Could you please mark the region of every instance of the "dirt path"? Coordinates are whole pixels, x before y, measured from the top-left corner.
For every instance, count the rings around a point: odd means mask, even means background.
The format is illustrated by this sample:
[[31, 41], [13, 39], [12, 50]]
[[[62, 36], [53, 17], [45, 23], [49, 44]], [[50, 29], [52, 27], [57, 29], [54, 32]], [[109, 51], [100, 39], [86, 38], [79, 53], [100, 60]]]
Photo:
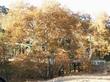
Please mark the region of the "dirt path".
[[[110, 76], [109, 75], [107, 76], [97, 75], [99, 76], [94, 75], [96, 76], [92, 75], [82, 75], [80, 76], [67, 76], [63, 77], [55, 78], [51, 80], [45, 81], [37, 81], [38, 82], [110, 82]], [[36, 81], [35, 81], [35, 82], [36, 82]]]

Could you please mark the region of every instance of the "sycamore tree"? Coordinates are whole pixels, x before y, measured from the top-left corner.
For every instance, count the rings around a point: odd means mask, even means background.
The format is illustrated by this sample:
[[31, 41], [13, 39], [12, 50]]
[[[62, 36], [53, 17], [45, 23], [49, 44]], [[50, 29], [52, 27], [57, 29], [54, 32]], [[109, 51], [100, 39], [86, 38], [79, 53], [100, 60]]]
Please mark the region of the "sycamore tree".
[[84, 56], [84, 49], [85, 49], [87, 45], [87, 41], [86, 36], [88, 35], [90, 24], [90, 16], [87, 14], [80, 16], [79, 14], [75, 14], [69, 10], [65, 9], [58, 4], [54, 4], [51, 6], [47, 6], [40, 9], [33, 7], [28, 7], [24, 8], [24, 6], [22, 9], [18, 7], [11, 10], [10, 11], [8, 15], [3, 19], [2, 23], [6, 29], [5, 38], [4, 37], [3, 41], [10, 44], [13, 48], [13, 52], [17, 49], [18, 53], [14, 53], [12, 53], [17, 55], [22, 54], [18, 52], [23, 52], [23, 54], [33, 54], [38, 55], [36, 54], [40, 52], [39, 51], [47, 55], [51, 55], [51, 51], [55, 50], [53, 51], [55, 52], [59, 48], [63, 49], [68, 52], [68, 56], [72, 58], [73, 57], [80, 54], [81, 57], [82, 53]]
[[105, 13], [102, 13], [99, 17], [98, 16], [96, 20], [93, 24], [93, 27], [91, 27], [95, 30], [94, 34], [95, 33], [93, 37], [94, 37], [94, 48], [96, 52], [99, 52], [100, 57], [102, 57], [107, 54], [110, 50], [109, 39], [109, 28], [108, 30], [109, 26], [109, 23], [108, 25], [109, 20], [109, 16]]
[[77, 40], [74, 34], [75, 30], [79, 29], [77, 27], [77, 25], [79, 22], [78, 16], [76, 15], [71, 14], [70, 11], [68, 11], [60, 7], [58, 6], [60, 5], [56, 5], [54, 6], [49, 8], [45, 11], [42, 11], [38, 18], [38, 26], [40, 27], [36, 28], [36, 31], [40, 32], [38, 33], [36, 32], [38, 38], [42, 38], [39, 40], [42, 40], [42, 44], [46, 50], [51, 51], [52, 47], [54, 49], [61, 48], [69, 52], [74, 51], [75, 51], [76, 48], [77, 50]]
[[[23, 67], [24, 70], [24, 68], [28, 63], [25, 62], [25, 61], [34, 63], [37, 62], [35, 66], [34, 67], [39, 70], [40, 75], [42, 75], [43, 77], [41, 70], [45, 70], [43, 67], [45, 64], [47, 67], [48, 61], [48, 56], [51, 56], [53, 51], [55, 55], [58, 55], [57, 51], [60, 49], [62, 49], [67, 52], [66, 56], [68, 56], [64, 58], [72, 57], [71, 58], [76, 54], [77, 54], [76, 51], [78, 48], [79, 42], [78, 38], [79, 39], [76, 35], [76, 34], [80, 28], [78, 24], [80, 24], [80, 22], [79, 15], [75, 14], [70, 11], [63, 8], [56, 4], [54, 5], [39, 9], [34, 7], [28, 7], [20, 9], [22, 8], [20, 7], [14, 8], [10, 10], [8, 15], [7, 15], [3, 18], [2, 23], [6, 31], [4, 36], [3, 41], [7, 46], [8, 52], [4, 51], [9, 54], [9, 51], [11, 55], [12, 54], [11, 58], [14, 60], [12, 64]], [[22, 65], [18, 65], [21, 64], [18, 62], [22, 62]], [[62, 61], [65, 61], [63, 58]], [[32, 68], [27, 68], [27, 67], [25, 68], [30, 69]], [[43, 68], [41, 69], [39, 68], [41, 67]], [[56, 56], [59, 57], [61, 56]], [[42, 66], [39, 66], [40, 65]]]

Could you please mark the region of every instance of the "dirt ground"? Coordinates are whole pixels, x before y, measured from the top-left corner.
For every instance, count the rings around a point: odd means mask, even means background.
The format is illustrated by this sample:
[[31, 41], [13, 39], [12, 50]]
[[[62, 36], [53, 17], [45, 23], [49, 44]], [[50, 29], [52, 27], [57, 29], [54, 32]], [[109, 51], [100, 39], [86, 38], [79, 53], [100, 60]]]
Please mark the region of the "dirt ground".
[[104, 76], [100, 75], [78, 75], [74, 76], [68, 76], [55, 78], [51, 80], [45, 81], [26, 81], [29, 82], [110, 82], [110, 75], [104, 75], [106, 76], [102, 75]]

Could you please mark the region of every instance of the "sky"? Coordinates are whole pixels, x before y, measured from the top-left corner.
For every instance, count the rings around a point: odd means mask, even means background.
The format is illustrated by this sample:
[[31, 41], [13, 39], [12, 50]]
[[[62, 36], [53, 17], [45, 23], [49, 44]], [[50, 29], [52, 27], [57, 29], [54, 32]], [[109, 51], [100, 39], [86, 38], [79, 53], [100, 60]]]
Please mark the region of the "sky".
[[[70, 9], [71, 10], [75, 12], [89, 13], [90, 14], [93, 16], [95, 16], [102, 12], [107, 12], [110, 16], [110, 0], [58, 0], [59, 3], [63, 6]], [[42, 3], [45, 3], [43, 2], [47, 0], [24, 0], [27, 4], [28, 3], [35, 6], [42, 6]], [[16, 2], [17, 1], [24, 1], [22, 0], [4, 0], [0, 0], [0, 5], [4, 5], [8, 7], [11, 5], [9, 4], [15, 4]]]

